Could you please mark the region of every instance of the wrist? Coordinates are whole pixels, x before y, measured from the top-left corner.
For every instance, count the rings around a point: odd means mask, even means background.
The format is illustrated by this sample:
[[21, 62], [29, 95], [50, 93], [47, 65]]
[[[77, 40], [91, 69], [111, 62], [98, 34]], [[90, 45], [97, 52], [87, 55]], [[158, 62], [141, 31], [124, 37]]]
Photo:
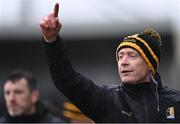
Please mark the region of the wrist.
[[47, 38], [44, 36], [43, 37], [45, 41], [45, 42], [50, 43], [51, 43], [57, 40], [57, 37]]

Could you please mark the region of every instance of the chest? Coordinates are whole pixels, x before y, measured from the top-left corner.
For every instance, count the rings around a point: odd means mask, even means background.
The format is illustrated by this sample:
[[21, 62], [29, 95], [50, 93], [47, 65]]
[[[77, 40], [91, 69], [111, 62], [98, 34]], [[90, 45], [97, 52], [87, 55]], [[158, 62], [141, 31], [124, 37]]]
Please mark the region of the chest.
[[105, 110], [102, 118], [107, 122], [170, 122], [168, 123], [175, 122], [180, 122], [180, 106], [179, 102], [174, 102], [168, 99], [161, 97], [160, 98], [159, 107], [160, 105], [160, 110], [158, 113], [157, 108], [157, 103], [156, 96], [155, 98], [152, 94], [144, 95], [136, 96], [138, 95], [129, 95], [129, 94], [126, 96], [117, 96], [110, 100], [106, 110]]

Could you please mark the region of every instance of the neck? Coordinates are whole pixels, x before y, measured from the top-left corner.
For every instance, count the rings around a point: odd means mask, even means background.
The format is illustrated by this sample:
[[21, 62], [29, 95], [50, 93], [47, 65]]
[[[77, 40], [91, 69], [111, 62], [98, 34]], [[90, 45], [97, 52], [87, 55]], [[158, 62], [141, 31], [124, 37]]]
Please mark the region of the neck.
[[36, 112], [36, 106], [34, 104], [30, 109], [25, 115], [31, 115]]

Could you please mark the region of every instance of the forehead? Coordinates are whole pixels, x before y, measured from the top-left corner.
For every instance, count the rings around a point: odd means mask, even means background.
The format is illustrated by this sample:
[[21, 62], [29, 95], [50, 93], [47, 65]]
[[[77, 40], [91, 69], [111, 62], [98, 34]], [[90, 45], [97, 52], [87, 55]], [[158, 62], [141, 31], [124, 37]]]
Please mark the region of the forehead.
[[15, 80], [15, 82], [13, 82], [9, 80], [5, 82], [4, 87], [5, 91], [7, 89], [27, 89], [28, 88], [28, 84], [26, 80], [27, 79], [21, 78], [23, 79]]
[[129, 47], [125, 47], [121, 49], [120, 50], [118, 53], [118, 54], [131, 53], [136, 53], [134, 54], [138, 53], [137, 54], [139, 53], [134, 49]]

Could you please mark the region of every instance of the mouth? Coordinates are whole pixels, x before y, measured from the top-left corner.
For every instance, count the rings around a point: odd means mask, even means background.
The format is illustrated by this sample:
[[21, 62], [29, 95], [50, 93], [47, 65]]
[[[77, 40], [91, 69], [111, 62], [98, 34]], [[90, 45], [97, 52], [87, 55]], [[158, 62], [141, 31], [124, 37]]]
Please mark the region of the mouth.
[[13, 109], [15, 109], [19, 106], [16, 104], [11, 104], [9, 107]]
[[121, 74], [128, 74], [132, 72], [131, 70], [125, 70], [121, 71]]

